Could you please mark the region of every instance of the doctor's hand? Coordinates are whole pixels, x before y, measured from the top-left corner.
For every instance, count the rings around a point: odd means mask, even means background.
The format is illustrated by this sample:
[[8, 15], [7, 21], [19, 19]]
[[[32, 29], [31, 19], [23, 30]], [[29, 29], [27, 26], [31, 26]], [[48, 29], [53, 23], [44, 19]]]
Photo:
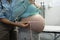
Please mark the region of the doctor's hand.
[[21, 27], [25, 27], [24, 28], [29, 26], [29, 23], [25, 22], [15, 22], [17, 26]]

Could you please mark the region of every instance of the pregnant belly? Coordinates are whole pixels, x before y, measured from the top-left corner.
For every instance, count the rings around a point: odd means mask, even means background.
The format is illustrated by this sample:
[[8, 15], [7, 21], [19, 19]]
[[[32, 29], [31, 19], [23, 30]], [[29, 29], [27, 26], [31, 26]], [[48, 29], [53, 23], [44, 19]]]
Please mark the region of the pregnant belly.
[[30, 26], [32, 30], [36, 32], [40, 32], [43, 31], [44, 27], [44, 20], [42, 16], [38, 14], [25, 18], [22, 18], [21, 21], [25, 22], [29, 22], [30, 24], [29, 28]]

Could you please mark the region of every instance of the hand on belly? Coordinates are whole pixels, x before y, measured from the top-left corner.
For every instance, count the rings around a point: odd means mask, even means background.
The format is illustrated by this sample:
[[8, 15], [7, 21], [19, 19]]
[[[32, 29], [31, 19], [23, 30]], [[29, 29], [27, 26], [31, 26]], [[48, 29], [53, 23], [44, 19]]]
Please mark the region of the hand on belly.
[[43, 30], [44, 26], [44, 21], [43, 17], [37, 14], [38, 15], [34, 15], [26, 18], [22, 18], [21, 20], [22, 22], [26, 22], [26, 24], [29, 23], [29, 27], [28, 25], [29, 29], [31, 27], [32, 30], [37, 32], [41, 32]]

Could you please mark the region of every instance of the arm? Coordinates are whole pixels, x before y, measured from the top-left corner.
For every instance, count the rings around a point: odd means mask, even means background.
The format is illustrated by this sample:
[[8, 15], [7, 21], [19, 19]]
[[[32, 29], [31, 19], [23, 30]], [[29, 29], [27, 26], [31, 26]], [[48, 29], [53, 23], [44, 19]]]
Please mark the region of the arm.
[[3, 13], [2, 10], [2, 6], [6, 8], [8, 6], [4, 6], [7, 4], [6, 1], [7, 0], [1, 0], [0, 5], [0, 22], [2, 22], [6, 24], [10, 24], [11, 26], [11, 24], [16, 26], [16, 24], [12, 22], [7, 19], [6, 18]]
[[[1, 3], [2, 1], [2, 5], [1, 4], [0, 7], [0, 22], [4, 23], [8, 25], [18, 26], [22, 27], [26, 27], [28, 24], [25, 25], [24, 22], [13, 22], [7, 19], [6, 18], [6, 17], [2, 11], [2, 8], [1, 7], [3, 6], [5, 9], [6, 11], [8, 9], [9, 11], [9, 8], [6, 0], [2, 0]], [[7, 14], [6, 13], [6, 15], [7, 15]]]
[[15, 26], [26, 27], [29, 25], [24, 23], [27, 23], [25, 22], [15, 22], [9, 21], [9, 20], [4, 18], [0, 18], [0, 22], [2, 22], [9, 25]]
[[5, 18], [0, 18], [0, 21], [4, 23], [9, 25], [18, 26], [16, 23], [12, 22]]

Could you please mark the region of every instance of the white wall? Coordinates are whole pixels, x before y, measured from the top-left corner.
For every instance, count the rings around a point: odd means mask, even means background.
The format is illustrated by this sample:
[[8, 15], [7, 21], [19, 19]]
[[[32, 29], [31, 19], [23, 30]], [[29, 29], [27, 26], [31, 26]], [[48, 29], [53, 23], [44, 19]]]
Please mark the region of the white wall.
[[[49, 0], [51, 1], [47, 4], [51, 4], [49, 5], [53, 8], [47, 9], [46, 7], [45, 16], [45, 21], [46, 25], [56, 25], [60, 26], [60, 0]], [[47, 2], [46, 0], [45, 2]]]

